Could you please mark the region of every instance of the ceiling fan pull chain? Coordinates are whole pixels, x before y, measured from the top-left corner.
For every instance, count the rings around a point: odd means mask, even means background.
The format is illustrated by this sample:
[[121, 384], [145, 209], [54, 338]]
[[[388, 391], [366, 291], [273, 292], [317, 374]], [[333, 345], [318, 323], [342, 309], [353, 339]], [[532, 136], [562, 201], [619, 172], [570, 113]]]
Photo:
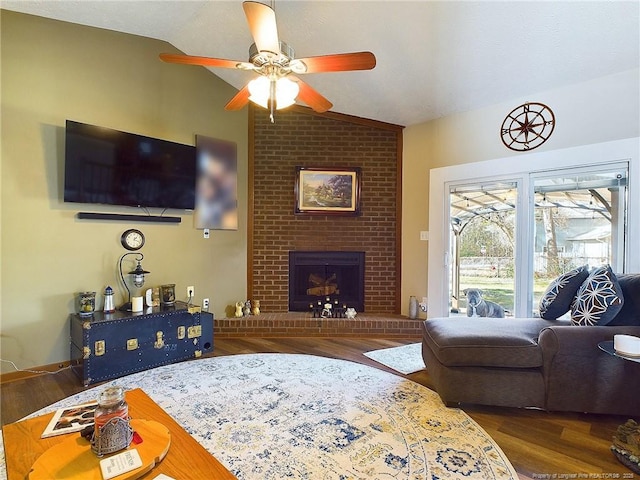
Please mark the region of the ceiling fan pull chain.
[[269, 104], [270, 116], [271, 123], [274, 123], [274, 113], [277, 107], [276, 102], [277, 104], [276, 95], [276, 79], [272, 78], [270, 81], [270, 86], [268, 104]]

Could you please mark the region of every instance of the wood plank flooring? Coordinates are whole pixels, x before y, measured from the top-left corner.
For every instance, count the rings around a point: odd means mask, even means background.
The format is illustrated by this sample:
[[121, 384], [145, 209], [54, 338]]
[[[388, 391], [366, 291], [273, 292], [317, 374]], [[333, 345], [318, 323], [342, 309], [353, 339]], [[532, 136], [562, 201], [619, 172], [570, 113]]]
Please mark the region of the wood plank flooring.
[[[549, 478], [591, 478], [640, 479], [640, 475], [635, 474], [618, 462], [610, 451], [611, 438], [619, 424], [625, 422], [627, 417], [570, 413], [552, 413], [535, 410], [463, 405], [462, 409], [488, 432], [503, 450], [514, 466], [522, 480]], [[365, 364], [401, 375], [362, 355], [367, 351], [413, 343], [417, 339], [325, 338], [243, 338], [239, 339], [216, 339], [214, 356], [269, 352], [310, 354], [343, 359]], [[3, 425], [15, 421], [32, 412], [84, 389], [78, 379], [67, 369], [55, 375], [43, 375], [1, 384], [1, 420]], [[423, 371], [403, 376], [427, 387], [431, 386], [428, 371]]]

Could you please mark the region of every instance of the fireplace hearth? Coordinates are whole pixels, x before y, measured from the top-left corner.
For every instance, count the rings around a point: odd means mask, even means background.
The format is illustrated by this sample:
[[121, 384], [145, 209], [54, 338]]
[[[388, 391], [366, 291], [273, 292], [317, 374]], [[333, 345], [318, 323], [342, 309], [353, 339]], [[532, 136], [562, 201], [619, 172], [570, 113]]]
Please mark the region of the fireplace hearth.
[[311, 305], [315, 305], [319, 302], [324, 303], [328, 297], [332, 304], [337, 301], [340, 305], [344, 305], [348, 308], [353, 308], [358, 312], [364, 312], [364, 281], [365, 253], [349, 251], [289, 251], [289, 311], [310, 311]]

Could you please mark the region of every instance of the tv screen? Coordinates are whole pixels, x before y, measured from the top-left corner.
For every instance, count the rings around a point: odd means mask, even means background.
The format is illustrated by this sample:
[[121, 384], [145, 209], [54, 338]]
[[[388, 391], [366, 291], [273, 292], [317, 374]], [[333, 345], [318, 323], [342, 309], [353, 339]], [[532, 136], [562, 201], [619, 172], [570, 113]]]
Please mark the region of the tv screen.
[[195, 147], [168, 141], [67, 120], [66, 124], [64, 201], [68, 202], [171, 209], [193, 210], [195, 205], [196, 155]]

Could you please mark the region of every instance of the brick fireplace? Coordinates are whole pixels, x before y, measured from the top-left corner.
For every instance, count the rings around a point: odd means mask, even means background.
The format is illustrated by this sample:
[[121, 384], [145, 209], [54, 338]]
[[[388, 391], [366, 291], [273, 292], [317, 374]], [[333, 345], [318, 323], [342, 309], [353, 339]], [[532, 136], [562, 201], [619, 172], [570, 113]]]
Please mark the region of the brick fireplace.
[[[248, 288], [249, 298], [260, 299], [262, 312], [289, 312], [289, 252], [298, 251], [364, 252], [366, 259], [364, 270], [363, 305], [367, 313], [399, 313], [401, 176], [402, 127], [333, 113], [319, 115], [301, 106], [277, 112], [273, 125], [264, 110], [251, 107], [249, 118], [250, 128], [249, 163]], [[361, 167], [361, 216], [296, 215], [294, 191], [297, 166], [330, 168], [343, 167]]]

